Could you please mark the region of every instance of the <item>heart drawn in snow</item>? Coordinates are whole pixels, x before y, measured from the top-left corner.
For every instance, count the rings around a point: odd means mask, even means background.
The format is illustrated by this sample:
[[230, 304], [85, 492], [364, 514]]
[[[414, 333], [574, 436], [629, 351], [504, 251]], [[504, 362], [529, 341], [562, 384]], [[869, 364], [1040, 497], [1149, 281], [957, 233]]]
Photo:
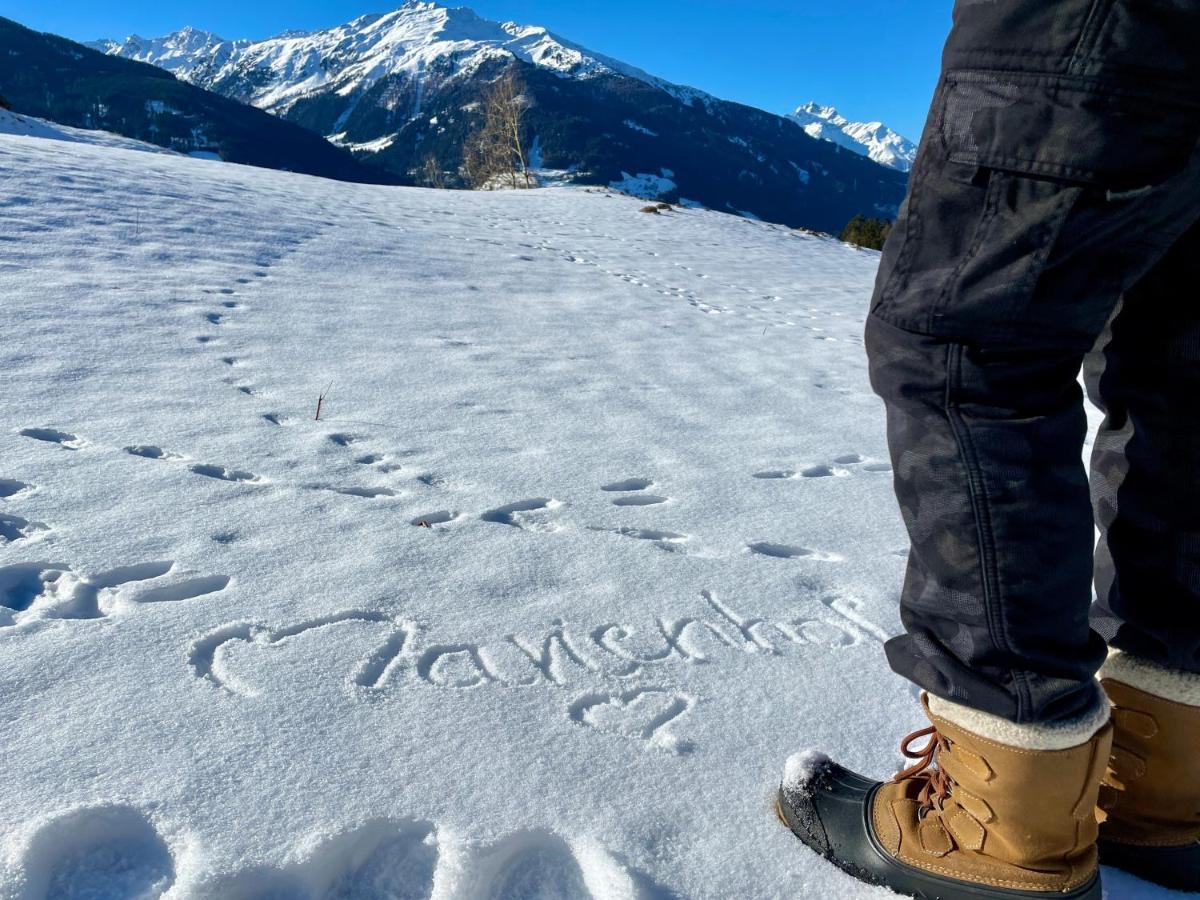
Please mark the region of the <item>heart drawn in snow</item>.
[[668, 731], [668, 726], [686, 714], [695, 704], [695, 698], [661, 688], [639, 688], [623, 692], [586, 694], [571, 703], [569, 711], [570, 719], [578, 724], [637, 740], [645, 741], [650, 745], [675, 754], [686, 754], [695, 749], [690, 741], [682, 740]]

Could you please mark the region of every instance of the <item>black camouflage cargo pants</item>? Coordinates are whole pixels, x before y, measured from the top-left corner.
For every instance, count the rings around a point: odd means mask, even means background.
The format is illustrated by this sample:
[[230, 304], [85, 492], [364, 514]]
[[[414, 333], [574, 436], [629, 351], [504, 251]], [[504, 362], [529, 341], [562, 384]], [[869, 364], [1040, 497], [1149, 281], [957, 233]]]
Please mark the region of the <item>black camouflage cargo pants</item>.
[[[866, 331], [872, 384], [886, 403], [897, 493], [912, 543], [901, 608], [906, 632], [886, 646], [891, 667], [930, 692], [1022, 723], [1071, 717], [1093, 701], [1093, 676], [1110, 644], [1172, 667], [1200, 671], [1200, 0], [959, 0], [937, 91], [905, 203], [885, 249]], [[1086, 421], [1079, 372], [1092, 348], [1086, 382], [1107, 417], [1093, 453], [1091, 487], [1083, 461]], [[1096, 525], [1102, 533], [1094, 560]]]

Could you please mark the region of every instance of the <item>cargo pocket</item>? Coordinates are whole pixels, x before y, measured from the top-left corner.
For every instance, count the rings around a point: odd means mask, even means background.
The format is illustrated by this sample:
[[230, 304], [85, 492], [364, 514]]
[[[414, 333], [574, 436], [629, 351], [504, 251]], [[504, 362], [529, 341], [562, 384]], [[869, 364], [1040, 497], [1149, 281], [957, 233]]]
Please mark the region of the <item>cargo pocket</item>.
[[1200, 133], [1200, 100], [1170, 97], [1152, 89], [1122, 86], [1078, 76], [962, 69], [945, 74], [939, 135], [946, 158], [960, 164], [1124, 192], [1158, 184], [1181, 171], [1188, 163]]
[[[1101, 259], [1122, 237], [1122, 227], [1137, 205], [1113, 203], [1114, 197], [1143, 197], [1187, 167], [1196, 146], [1200, 123], [1196, 107], [1069, 76], [953, 70], [945, 75], [936, 106], [933, 134], [924, 148], [923, 171], [915, 174], [901, 239], [884, 262], [876, 313], [899, 327], [973, 342], [1086, 342], [1110, 298], [1087, 281], [1088, 259]], [[1058, 280], [1052, 297], [1041, 290], [1048, 266]], [[1112, 261], [1107, 261], [1106, 285], [1116, 283]]]

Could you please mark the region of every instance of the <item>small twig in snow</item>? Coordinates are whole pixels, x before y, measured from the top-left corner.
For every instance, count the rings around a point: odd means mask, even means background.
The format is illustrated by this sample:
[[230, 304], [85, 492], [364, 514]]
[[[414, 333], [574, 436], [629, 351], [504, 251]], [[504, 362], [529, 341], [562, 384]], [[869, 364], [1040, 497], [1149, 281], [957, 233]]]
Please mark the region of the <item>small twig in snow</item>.
[[322, 407], [332, 386], [332, 380], [323, 391], [319, 395], [316, 410], [315, 421], [319, 421], [321, 417]]

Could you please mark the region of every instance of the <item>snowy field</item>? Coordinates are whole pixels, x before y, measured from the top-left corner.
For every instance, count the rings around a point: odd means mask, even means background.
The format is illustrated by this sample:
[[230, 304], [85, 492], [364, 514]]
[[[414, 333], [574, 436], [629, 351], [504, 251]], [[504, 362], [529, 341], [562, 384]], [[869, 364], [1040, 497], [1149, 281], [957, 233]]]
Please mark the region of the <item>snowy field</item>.
[[[869, 391], [860, 334], [878, 256], [827, 239], [697, 209], [643, 215], [641, 201], [578, 189], [476, 194], [358, 186], [162, 154], [23, 136], [0, 138], [0, 898], [636, 898], [881, 897], [820, 862], [774, 819], [771, 800], [787, 755], [813, 744], [880, 778], [896, 771], [898, 738], [922, 722], [911, 689], [888, 672], [880, 643], [899, 628], [896, 601], [907, 543], [891, 494], [880, 404]], [[1109, 897], [1170, 897], [1114, 874]], [[321, 421], [314, 421], [316, 398], [329, 386]]]

